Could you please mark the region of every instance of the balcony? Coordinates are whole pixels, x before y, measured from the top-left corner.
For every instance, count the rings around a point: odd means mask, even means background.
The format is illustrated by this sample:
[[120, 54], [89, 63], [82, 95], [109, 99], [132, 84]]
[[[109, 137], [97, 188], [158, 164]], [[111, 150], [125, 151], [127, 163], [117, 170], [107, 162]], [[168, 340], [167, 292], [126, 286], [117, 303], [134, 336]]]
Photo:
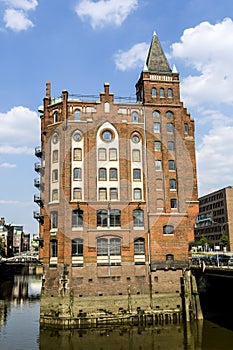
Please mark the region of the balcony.
[[40, 187], [40, 179], [39, 178], [35, 178], [34, 181], [34, 186], [39, 189]]
[[33, 214], [34, 219], [36, 219], [39, 223], [43, 224], [44, 220], [44, 217], [42, 215], [41, 216], [39, 212], [34, 211]]
[[34, 195], [34, 202], [36, 203], [41, 207], [43, 207], [44, 203], [40, 196], [41, 195]]
[[41, 174], [43, 174], [43, 168], [40, 162], [38, 162], [34, 164], [34, 167], [35, 171]]
[[39, 146], [35, 148], [35, 156], [37, 156], [39, 158], [43, 157], [42, 156], [42, 150], [40, 146]]

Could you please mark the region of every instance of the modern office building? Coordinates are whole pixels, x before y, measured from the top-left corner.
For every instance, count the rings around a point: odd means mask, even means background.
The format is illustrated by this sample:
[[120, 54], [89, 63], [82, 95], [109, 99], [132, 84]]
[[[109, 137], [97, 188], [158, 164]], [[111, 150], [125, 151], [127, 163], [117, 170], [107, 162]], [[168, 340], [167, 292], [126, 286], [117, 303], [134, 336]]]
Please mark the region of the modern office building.
[[197, 217], [195, 231], [195, 241], [197, 245], [201, 238], [206, 238], [207, 244], [207, 248], [215, 250], [222, 250], [223, 246], [221, 243], [221, 239], [223, 235], [227, 236], [229, 240], [229, 244], [226, 248], [231, 251], [233, 250], [233, 186], [228, 186], [228, 187], [212, 192], [203, 196], [199, 198], [199, 213]]
[[[104, 300], [109, 309], [123, 307], [131, 300], [133, 307], [152, 304], [154, 295], [159, 292], [174, 293], [179, 297], [182, 268], [188, 265], [188, 243], [194, 239], [194, 226], [198, 209], [194, 132], [194, 122], [180, 100], [179, 75], [175, 67], [171, 69], [161, 47], [158, 37], [154, 34], [145, 66], [136, 84], [136, 98], [134, 102], [114, 96], [108, 83], [104, 83], [104, 91], [98, 96], [86, 96], [71, 94], [64, 90], [60, 97], [52, 97], [50, 81], [46, 85], [46, 94], [43, 105], [39, 109], [41, 116], [41, 146], [35, 149], [40, 162], [35, 164], [35, 169], [41, 176], [35, 180], [35, 185], [41, 192], [34, 198], [41, 210], [33, 213], [40, 224], [40, 258], [44, 265], [44, 281], [42, 291], [42, 313], [46, 314], [46, 297], [53, 297], [70, 295], [77, 297], [79, 308], [88, 311], [92, 310]], [[107, 304], [104, 298], [109, 296], [116, 298]], [[93, 298], [97, 298], [96, 305]]]

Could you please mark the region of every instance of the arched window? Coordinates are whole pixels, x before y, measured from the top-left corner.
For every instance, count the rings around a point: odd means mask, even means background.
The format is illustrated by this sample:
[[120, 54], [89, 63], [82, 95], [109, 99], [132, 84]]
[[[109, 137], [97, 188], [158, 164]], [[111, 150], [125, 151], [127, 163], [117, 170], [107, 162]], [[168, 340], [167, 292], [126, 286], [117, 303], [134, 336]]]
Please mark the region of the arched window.
[[173, 97], [173, 90], [170, 88], [168, 88], [167, 93], [169, 98]]
[[156, 97], [156, 88], [153, 87], [151, 90], [152, 97]]
[[141, 209], [136, 209], [134, 210], [133, 211], [133, 226], [136, 227], [144, 227], [144, 211]]
[[72, 228], [84, 227], [83, 226], [83, 210], [79, 209], [76, 209], [72, 211]]
[[188, 123], [184, 123], [184, 134], [187, 135], [188, 135], [189, 131], [189, 128]]
[[171, 111], [167, 111], [166, 113], [166, 117], [170, 118], [173, 117], [173, 112]]
[[164, 88], [160, 88], [160, 97], [164, 97], [165, 95], [165, 93]]
[[167, 234], [166, 235], [170, 234], [174, 234], [174, 226], [172, 225], [164, 225], [163, 228], [163, 234]]
[[83, 256], [83, 240], [84, 239], [76, 238], [72, 240], [72, 257]]
[[158, 110], [154, 110], [153, 113], [153, 117], [157, 118], [160, 117], [160, 112]]
[[56, 110], [53, 115], [54, 123], [57, 123], [58, 121], [58, 113]]
[[172, 190], [176, 190], [176, 180], [174, 179], [170, 179], [170, 189]]
[[134, 111], [132, 114], [132, 122], [136, 122], [137, 124], [138, 120], [138, 112]]
[[74, 119], [75, 121], [79, 121], [81, 116], [81, 113], [79, 109], [76, 109], [74, 113]]

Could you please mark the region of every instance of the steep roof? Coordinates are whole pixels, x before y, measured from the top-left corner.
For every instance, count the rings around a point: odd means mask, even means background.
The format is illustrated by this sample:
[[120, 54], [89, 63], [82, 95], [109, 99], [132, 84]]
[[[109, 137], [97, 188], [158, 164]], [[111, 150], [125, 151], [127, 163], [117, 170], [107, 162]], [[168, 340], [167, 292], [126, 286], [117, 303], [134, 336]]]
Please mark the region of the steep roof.
[[164, 73], [171, 73], [172, 71], [167, 60], [160, 43], [158, 38], [156, 34], [154, 33], [149, 51], [146, 63], [149, 72]]

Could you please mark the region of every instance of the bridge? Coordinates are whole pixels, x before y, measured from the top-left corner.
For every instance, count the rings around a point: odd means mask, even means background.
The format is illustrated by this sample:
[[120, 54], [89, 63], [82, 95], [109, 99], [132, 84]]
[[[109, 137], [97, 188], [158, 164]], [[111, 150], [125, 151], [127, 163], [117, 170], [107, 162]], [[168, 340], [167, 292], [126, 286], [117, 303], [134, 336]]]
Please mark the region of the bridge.
[[201, 305], [204, 318], [212, 321], [220, 325], [228, 328], [233, 329], [233, 300], [232, 296], [233, 282], [233, 266], [223, 266], [219, 267], [215, 266], [205, 266], [203, 270], [203, 266], [191, 266], [192, 273], [195, 277]]

